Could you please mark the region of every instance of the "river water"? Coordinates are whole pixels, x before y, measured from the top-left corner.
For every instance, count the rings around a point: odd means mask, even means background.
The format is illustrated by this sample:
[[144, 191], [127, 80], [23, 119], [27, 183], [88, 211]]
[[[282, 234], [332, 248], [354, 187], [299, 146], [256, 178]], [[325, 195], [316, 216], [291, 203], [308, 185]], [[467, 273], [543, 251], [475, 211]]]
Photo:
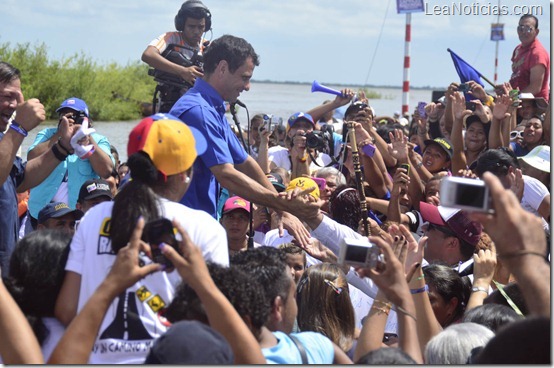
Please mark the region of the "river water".
[[[241, 94], [240, 99], [247, 107], [251, 118], [256, 113], [272, 114], [277, 117], [281, 117], [285, 120], [292, 114], [298, 111], [306, 111], [320, 104], [325, 100], [332, 100], [336, 96], [320, 92], [311, 93], [311, 85], [303, 84], [281, 84], [252, 82], [250, 90]], [[112, 145], [118, 149], [122, 163], [127, 159], [126, 149], [128, 134], [139, 120], [113, 121], [109, 122], [95, 121], [94, 126], [98, 133], [107, 137]], [[402, 88], [369, 88], [369, 90], [381, 94], [381, 99], [370, 99], [370, 104], [376, 111], [376, 115], [388, 115], [392, 116], [394, 112], [401, 111], [402, 101]], [[419, 101], [431, 101], [432, 90], [421, 89], [410, 91], [410, 110], [414, 109]], [[32, 144], [37, 134], [42, 128], [54, 126], [57, 122], [47, 121], [29, 133], [28, 137], [24, 141], [21, 149], [23, 159], [25, 159], [28, 147]], [[242, 127], [246, 126], [248, 119], [247, 111], [241, 107], [237, 116]], [[339, 90], [344, 87], [329, 84], [329, 87]], [[232, 123], [232, 116], [228, 113], [228, 120]]]

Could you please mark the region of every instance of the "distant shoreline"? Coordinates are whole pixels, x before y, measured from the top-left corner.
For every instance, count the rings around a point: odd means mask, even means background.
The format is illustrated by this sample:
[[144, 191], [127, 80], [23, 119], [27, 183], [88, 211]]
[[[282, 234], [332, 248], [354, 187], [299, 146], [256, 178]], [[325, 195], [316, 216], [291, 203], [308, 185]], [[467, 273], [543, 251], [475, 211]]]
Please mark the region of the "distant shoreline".
[[[320, 81], [321, 84], [326, 85], [331, 85], [336, 86], [338, 85], [348, 87], [352, 87], [381, 88], [402, 89], [402, 86], [382, 85], [369, 85], [365, 86], [354, 84], [345, 84], [328, 82], [324, 82]], [[311, 85], [311, 82], [287, 81], [258, 80], [252, 79], [251, 81], [255, 83], [281, 84]], [[448, 87], [442, 87], [424, 86], [422, 87], [410, 86], [410, 89], [417, 90], [444, 90]]]

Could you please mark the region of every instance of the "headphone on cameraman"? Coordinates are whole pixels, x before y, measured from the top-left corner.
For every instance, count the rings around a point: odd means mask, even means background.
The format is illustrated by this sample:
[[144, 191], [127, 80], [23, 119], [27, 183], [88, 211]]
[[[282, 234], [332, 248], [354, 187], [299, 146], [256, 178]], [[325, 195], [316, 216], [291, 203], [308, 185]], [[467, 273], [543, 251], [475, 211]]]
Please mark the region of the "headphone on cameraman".
[[199, 9], [204, 10], [205, 13], [203, 17], [206, 21], [204, 32], [211, 30], [211, 14], [208, 8], [199, 0], [189, 0], [184, 2], [181, 7], [176, 16], [174, 21], [177, 31], [183, 31], [184, 26], [186, 18], [192, 16], [192, 11]]

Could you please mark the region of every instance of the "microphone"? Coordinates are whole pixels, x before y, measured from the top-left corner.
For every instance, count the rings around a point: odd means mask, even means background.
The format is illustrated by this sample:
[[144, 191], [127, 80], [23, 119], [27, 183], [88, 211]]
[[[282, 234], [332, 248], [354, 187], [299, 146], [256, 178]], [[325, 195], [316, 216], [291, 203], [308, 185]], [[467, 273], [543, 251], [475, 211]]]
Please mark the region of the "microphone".
[[246, 106], [243, 102], [238, 99], [236, 99], [234, 103], [246, 109]]

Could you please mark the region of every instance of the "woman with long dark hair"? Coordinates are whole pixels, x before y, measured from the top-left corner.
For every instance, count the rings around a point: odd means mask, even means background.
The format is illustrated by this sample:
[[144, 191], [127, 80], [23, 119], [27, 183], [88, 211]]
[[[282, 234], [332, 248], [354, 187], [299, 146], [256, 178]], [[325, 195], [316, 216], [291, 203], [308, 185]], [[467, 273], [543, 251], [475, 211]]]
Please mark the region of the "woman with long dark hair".
[[67, 273], [56, 306], [56, 316], [67, 325], [100, 284], [112, 266], [117, 252], [127, 244], [139, 217], [143, 218], [146, 223], [142, 239], [148, 241], [151, 250], [144, 244], [145, 254], [159, 263], [164, 264], [164, 272], [157, 272], [138, 282], [119, 296], [111, 305], [101, 326], [99, 334], [91, 355], [90, 363], [115, 363], [138, 364], [143, 362], [154, 340], [166, 331], [167, 325], [163, 316], [164, 307], [170, 303], [181, 280], [177, 272], [157, 254], [158, 245], [164, 243], [168, 246], [175, 241], [175, 230], [172, 222], [163, 222], [164, 218], [181, 224], [195, 244], [201, 247], [204, 259], [228, 266], [228, 251], [225, 231], [218, 222], [205, 212], [188, 208], [178, 202], [187, 190], [192, 174], [192, 166], [196, 158], [205, 148], [205, 140], [199, 132], [169, 114], [157, 114], [142, 120], [131, 132], [128, 144], [128, 163], [132, 178], [120, 191], [113, 202], [104, 202], [89, 210], [81, 222], [72, 242], [66, 269]]

